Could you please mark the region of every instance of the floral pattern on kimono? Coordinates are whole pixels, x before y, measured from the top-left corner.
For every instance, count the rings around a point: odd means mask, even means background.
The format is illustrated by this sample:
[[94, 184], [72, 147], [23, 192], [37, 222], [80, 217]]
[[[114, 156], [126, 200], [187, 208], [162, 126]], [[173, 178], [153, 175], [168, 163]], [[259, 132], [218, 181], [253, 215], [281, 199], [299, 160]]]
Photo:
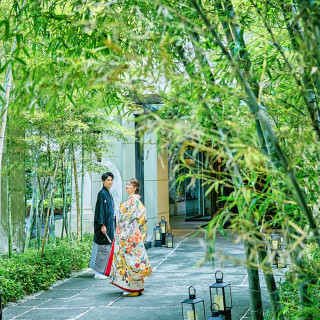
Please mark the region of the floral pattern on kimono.
[[146, 221], [147, 223], [145, 208], [140, 200], [140, 196], [136, 194], [129, 196], [127, 201], [120, 204], [120, 214], [113, 245], [113, 253], [114, 251], [110, 275], [110, 282], [124, 290], [131, 292], [142, 291], [144, 290], [144, 279], [152, 273], [152, 271], [144, 244], [147, 235], [146, 226]]

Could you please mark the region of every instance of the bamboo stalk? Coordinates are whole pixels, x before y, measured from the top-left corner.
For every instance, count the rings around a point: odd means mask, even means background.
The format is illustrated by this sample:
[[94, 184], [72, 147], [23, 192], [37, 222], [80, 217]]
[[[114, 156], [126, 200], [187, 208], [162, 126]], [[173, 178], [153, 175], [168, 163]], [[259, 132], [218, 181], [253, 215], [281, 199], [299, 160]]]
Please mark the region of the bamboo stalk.
[[68, 187], [69, 173], [69, 169], [68, 156], [66, 162], [64, 166], [65, 170], [65, 174], [64, 189], [64, 228], [67, 238], [69, 238], [68, 231], [69, 233], [68, 226], [67, 210], [68, 196]]
[[[268, 153], [275, 164], [275, 166], [283, 171], [285, 171], [294, 190], [294, 194], [299, 206], [306, 217], [309, 223], [310, 228], [318, 241], [318, 246], [320, 241], [318, 231], [313, 217], [311, 212], [307, 206], [304, 196], [297, 182], [292, 170], [288, 168], [288, 164], [285, 157], [271, 128], [270, 123], [265, 112], [262, 108], [261, 104], [258, 103], [254, 94], [245, 78], [245, 77], [226, 50], [222, 42], [211, 26], [210, 31], [215, 37], [219, 45], [230, 62], [233, 68], [236, 72], [246, 92], [250, 98], [251, 103], [247, 105], [251, 108], [251, 113], [256, 114], [261, 126], [261, 128], [267, 142]], [[300, 297], [303, 296], [308, 301], [307, 286], [306, 282], [302, 282], [300, 288]], [[197, 6], [198, 11], [201, 15], [208, 27], [210, 23], [194, 0], [190, 0]]]
[[[317, 1], [313, 0], [297, 0], [292, 2], [292, 9], [296, 11], [295, 4], [296, 2], [300, 11], [298, 16], [295, 11], [295, 16], [294, 21], [298, 20], [301, 17], [304, 23], [303, 39], [307, 47], [307, 55], [311, 53], [310, 57], [306, 56], [305, 60], [311, 64], [311, 66], [315, 66], [320, 67], [320, 57], [319, 59], [320, 51], [319, 46], [314, 44], [319, 42], [320, 38], [319, 34], [320, 24], [320, 15], [318, 11], [318, 5]], [[320, 79], [319, 70], [312, 75], [314, 79], [314, 84], [317, 90], [318, 96], [320, 92]]]
[[34, 144], [32, 148], [33, 152], [33, 188], [32, 201], [30, 211], [29, 219], [27, 228], [27, 232], [25, 240], [25, 250], [29, 249], [31, 235], [33, 230], [34, 221], [35, 215], [35, 207], [37, 207], [37, 203], [38, 185], [37, 164], [37, 162], [39, 158], [40, 148], [38, 150], [37, 155], [35, 155]]
[[63, 206], [63, 215], [61, 233], [60, 238], [63, 239], [65, 226], [65, 210], [66, 212], [65, 203], [65, 182], [66, 178], [65, 171], [65, 153], [63, 153], [63, 155], [61, 158], [61, 184], [62, 188]]
[[[49, 203], [51, 203], [55, 189], [55, 181], [57, 173], [58, 166], [61, 152], [61, 147], [60, 145], [58, 154], [53, 177], [52, 181], [53, 187], [51, 188], [50, 197]], [[47, 212], [45, 227], [44, 231], [43, 240], [40, 257], [42, 257], [44, 249], [46, 237], [48, 227], [48, 223], [50, 212], [50, 207], [49, 205]]]
[[[50, 225], [48, 235], [48, 240], [49, 238], [50, 232], [51, 234], [52, 239], [54, 246], [55, 244], [55, 225], [54, 208], [54, 200], [55, 198], [53, 193], [53, 195], [50, 202]], [[53, 188], [52, 186], [51, 188]]]
[[84, 167], [84, 146], [83, 129], [82, 131], [82, 139], [81, 156], [81, 241], [83, 238], [83, 203], [84, 193], [83, 195], [84, 187], [84, 176], [85, 172]]
[[255, 115], [261, 124], [262, 132], [267, 134], [271, 145], [274, 149], [279, 160], [283, 171], [287, 176], [293, 190], [294, 196], [301, 210], [308, 222], [310, 229], [309, 228], [311, 234], [315, 239], [320, 249], [320, 234], [317, 225], [310, 209], [307, 204], [306, 200], [299, 186], [293, 171], [290, 167], [274, 133], [267, 115], [261, 104], [259, 104], [255, 95], [242, 71], [239, 68], [239, 66], [230, 55], [219, 36], [198, 4], [195, 0], [190, 0], [191, 4], [195, 7], [201, 17], [224, 54], [233, 69], [237, 75], [240, 82], [250, 101], [249, 110]]
[[[73, 174], [72, 170], [73, 168], [73, 164], [74, 163], [70, 162], [70, 199], [69, 216], [69, 226], [68, 224], [69, 230], [69, 240], [72, 240], [71, 218], [71, 210], [72, 202], [73, 188], [72, 184], [73, 180]], [[72, 152], [71, 149], [70, 152]], [[71, 158], [71, 155], [70, 156]]]
[[[248, 278], [250, 290], [250, 303], [252, 311], [252, 318], [255, 320], [259, 320], [263, 319], [261, 290], [260, 286], [259, 273], [257, 268], [252, 265], [256, 264], [253, 251], [248, 241], [244, 241], [247, 263]], [[208, 71], [203, 73], [208, 85], [214, 85], [214, 78], [210, 70], [209, 64], [203, 51], [197, 44], [199, 40], [199, 38], [196, 33], [192, 32], [191, 35], [195, 43], [196, 49], [194, 50], [198, 61], [202, 67], [202, 69], [206, 69]], [[232, 177], [235, 187], [239, 188], [243, 187], [243, 184], [239, 169], [237, 167], [233, 160], [232, 163], [228, 162], [228, 168], [232, 173]], [[186, 70], [191, 70], [188, 66], [188, 60], [183, 48], [179, 46], [178, 50], [179, 54], [183, 61]], [[203, 103], [207, 115], [210, 120], [214, 123], [212, 115], [211, 115], [209, 106], [205, 103]], [[230, 159], [234, 158], [233, 154], [229, 148], [225, 144], [225, 149], [227, 154]], [[217, 129], [222, 140], [226, 142], [226, 135], [221, 129]], [[243, 210], [238, 205], [239, 211]], [[188, 74], [192, 78], [193, 74]]]
[[251, 316], [252, 320], [263, 320], [263, 309], [262, 305], [261, 292], [259, 275], [258, 268], [254, 266], [256, 263], [256, 256], [254, 253], [254, 249], [251, 243], [247, 240], [245, 240], [244, 243], [246, 259], [249, 264], [247, 267], [248, 273], [248, 279], [249, 287], [250, 295], [249, 293], [250, 300], [251, 312]]
[[[283, 319], [283, 315], [279, 315], [281, 309], [282, 309], [278, 292], [272, 271], [269, 265], [267, 269], [263, 267], [264, 276], [266, 281], [273, 310], [275, 317], [279, 319]], [[202, 70], [206, 69], [208, 72], [204, 72], [204, 76], [208, 84], [214, 85], [214, 78], [210, 70], [209, 64], [201, 46], [198, 46], [199, 37], [194, 33], [191, 34], [196, 49], [195, 51], [198, 62], [202, 65]], [[229, 161], [228, 167], [232, 174], [232, 178], [234, 181], [234, 185], [239, 187], [243, 186], [243, 185], [239, 170], [235, 164], [231, 165]], [[267, 149], [265, 144], [265, 140], [258, 121], [257, 129], [257, 133], [258, 137], [263, 153], [267, 154]], [[261, 292], [259, 295], [260, 299], [256, 299], [256, 289], [253, 297], [251, 294], [251, 300], [256, 300], [260, 301], [257, 305], [253, 304], [252, 308], [259, 308], [255, 313], [257, 317], [261, 317]], [[258, 275], [256, 270], [249, 268], [248, 270], [248, 274], [250, 278], [250, 282], [254, 282]], [[184, 64], [188, 63], [188, 59], [181, 45], [178, 49], [180, 57], [182, 58]], [[207, 117], [213, 121], [212, 116], [210, 112], [210, 108], [205, 104]], [[231, 151], [226, 147], [226, 152], [229, 158], [233, 160], [233, 155]], [[221, 129], [219, 131], [220, 136], [223, 141], [227, 141], [225, 135]], [[266, 256], [266, 252], [259, 251], [259, 260], [261, 260], [264, 253]], [[241, 47], [237, 46], [237, 51], [243, 52], [244, 51]], [[248, 253], [248, 250], [251, 249], [247, 247], [246, 249]], [[189, 70], [188, 66], [184, 69]], [[194, 75], [190, 74], [188, 75], [191, 77]], [[228, 32], [230, 30], [228, 27]]]
[[8, 254], [10, 258], [12, 256], [13, 248], [12, 227], [12, 222], [11, 201], [11, 190], [10, 171], [11, 173], [10, 166], [10, 147], [9, 134], [9, 130], [7, 130], [6, 153], [6, 178], [7, 186], [6, 184], [7, 192], [7, 220], [8, 226], [7, 224], [8, 232]]
[[36, 236], [36, 244], [37, 248], [40, 248], [40, 229], [41, 229], [40, 226], [39, 208], [39, 191], [38, 180], [37, 182], [37, 186], [36, 199], [35, 203], [36, 203]]
[[[302, 84], [293, 71], [293, 68], [288, 60], [285, 55], [280, 45], [277, 40], [276, 40], [271, 28], [263, 16], [262, 11], [258, 8], [257, 4], [250, 0], [255, 7], [258, 13], [263, 21], [265, 25], [267, 30], [271, 36], [274, 44], [279, 52], [282, 56], [293, 76], [298, 86], [298, 88], [302, 88], [301, 93], [305, 102], [305, 104], [309, 113], [311, 122], [315, 131], [317, 135], [318, 140], [320, 140], [320, 111], [318, 107], [317, 102], [316, 95], [313, 87], [311, 78], [306, 71], [304, 72], [302, 78]], [[292, 35], [294, 34], [287, 21], [287, 28], [294, 48], [297, 49], [297, 44]]]
[[67, 198], [68, 178], [68, 174], [69, 176], [68, 167], [68, 156], [64, 156], [65, 161], [66, 162], [62, 161], [62, 182], [63, 202], [63, 221], [61, 233], [61, 238], [63, 238], [65, 232], [67, 238], [69, 237], [68, 234], [68, 228], [67, 209]]
[[73, 146], [72, 148], [73, 163], [74, 175], [75, 191], [76, 199], [77, 217], [77, 238], [80, 239], [81, 237], [81, 215], [80, 210], [79, 195], [78, 180], [76, 164], [75, 153]]
[[0, 108], [1, 121], [0, 136], [0, 171], [1, 173], [3, 149], [5, 136], [6, 124], [8, 111], [9, 99], [10, 92], [11, 88], [12, 79], [12, 75], [11, 68], [8, 74], [8, 79], [5, 88], [4, 103], [5, 101], [4, 109]]
[[[268, 291], [272, 309], [273, 314], [275, 318], [276, 319], [283, 320], [284, 318], [283, 314], [281, 314], [282, 306], [280, 299], [279, 293], [274, 277], [271, 266], [268, 260], [268, 256], [266, 248], [263, 245], [258, 248], [258, 255], [259, 263], [263, 271], [264, 276]], [[260, 242], [263, 243], [263, 239], [260, 238]]]

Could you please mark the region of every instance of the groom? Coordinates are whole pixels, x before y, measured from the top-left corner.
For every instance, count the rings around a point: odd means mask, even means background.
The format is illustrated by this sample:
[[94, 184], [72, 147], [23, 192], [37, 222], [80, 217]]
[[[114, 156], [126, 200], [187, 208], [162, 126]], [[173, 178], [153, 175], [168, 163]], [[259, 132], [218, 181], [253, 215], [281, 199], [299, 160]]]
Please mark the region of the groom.
[[113, 241], [114, 235], [115, 226], [114, 217], [114, 204], [110, 189], [113, 183], [114, 175], [110, 172], [108, 172], [103, 174], [101, 178], [103, 186], [101, 190], [98, 194], [97, 199], [95, 210], [94, 221], [94, 241], [92, 251], [90, 266], [95, 272], [94, 278], [99, 279], [108, 279], [108, 277], [104, 275], [111, 250], [111, 246]]

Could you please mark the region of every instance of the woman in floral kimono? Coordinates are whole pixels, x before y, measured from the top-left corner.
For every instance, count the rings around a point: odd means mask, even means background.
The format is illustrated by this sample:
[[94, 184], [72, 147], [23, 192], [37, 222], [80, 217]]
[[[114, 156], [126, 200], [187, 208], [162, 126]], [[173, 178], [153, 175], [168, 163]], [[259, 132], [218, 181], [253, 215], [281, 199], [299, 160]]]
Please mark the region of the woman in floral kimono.
[[113, 256], [111, 251], [111, 253], [106, 272], [107, 276], [109, 274], [110, 282], [125, 291], [124, 296], [136, 296], [141, 295], [144, 288], [144, 279], [152, 273], [152, 271], [144, 244], [146, 237], [146, 221], [147, 223], [145, 208], [140, 200], [139, 189], [139, 181], [136, 179], [130, 179], [126, 186], [126, 191], [130, 197], [120, 205], [120, 214], [113, 245]]

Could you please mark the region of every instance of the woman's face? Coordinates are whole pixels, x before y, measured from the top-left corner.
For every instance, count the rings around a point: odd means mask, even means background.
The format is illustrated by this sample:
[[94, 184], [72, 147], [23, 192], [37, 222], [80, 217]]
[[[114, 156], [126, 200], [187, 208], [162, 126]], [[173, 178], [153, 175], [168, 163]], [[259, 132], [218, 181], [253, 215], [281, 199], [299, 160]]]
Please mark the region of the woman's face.
[[129, 181], [126, 185], [126, 192], [130, 195], [134, 194], [136, 189], [136, 187], [134, 187]]

